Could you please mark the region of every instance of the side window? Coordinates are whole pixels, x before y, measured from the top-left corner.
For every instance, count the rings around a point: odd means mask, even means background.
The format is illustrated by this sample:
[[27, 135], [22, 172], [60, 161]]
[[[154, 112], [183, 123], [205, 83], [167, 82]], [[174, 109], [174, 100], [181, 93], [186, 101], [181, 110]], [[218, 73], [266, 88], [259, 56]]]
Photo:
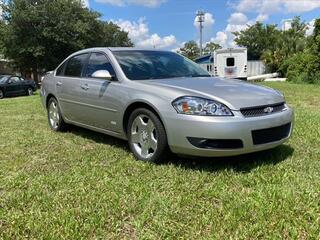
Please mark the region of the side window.
[[69, 59], [67, 65], [65, 69], [64, 75], [66, 76], [75, 77], [81, 77], [82, 70], [85, 64], [88, 54], [82, 54], [73, 57]]
[[64, 62], [56, 71], [56, 75], [59, 76], [63, 76], [64, 74], [64, 72], [66, 64], [68, 61]]
[[235, 59], [233, 58], [227, 58], [226, 61], [226, 66], [230, 67], [235, 65]]
[[91, 77], [93, 73], [99, 70], [108, 70], [111, 75], [115, 75], [114, 69], [113, 68], [109, 60], [104, 54], [100, 53], [92, 53], [89, 59], [85, 75], [87, 77]]
[[19, 77], [11, 77], [10, 80], [12, 83], [16, 83], [20, 82], [20, 81]]

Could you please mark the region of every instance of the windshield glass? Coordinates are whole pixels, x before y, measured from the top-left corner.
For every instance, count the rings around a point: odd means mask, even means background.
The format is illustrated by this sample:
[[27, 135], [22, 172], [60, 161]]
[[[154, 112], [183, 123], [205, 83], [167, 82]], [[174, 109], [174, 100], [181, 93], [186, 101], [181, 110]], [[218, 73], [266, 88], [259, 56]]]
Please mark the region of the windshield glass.
[[2, 83], [6, 82], [6, 80], [10, 77], [8, 76], [1, 76], [0, 79], [1, 84]]
[[113, 53], [115, 56], [127, 78], [134, 80], [162, 79], [167, 78], [190, 77], [210, 77], [209, 73], [200, 67], [200, 66], [184, 57], [172, 52], [160, 51], [146, 51], [130, 50], [128, 51], [114, 51]]

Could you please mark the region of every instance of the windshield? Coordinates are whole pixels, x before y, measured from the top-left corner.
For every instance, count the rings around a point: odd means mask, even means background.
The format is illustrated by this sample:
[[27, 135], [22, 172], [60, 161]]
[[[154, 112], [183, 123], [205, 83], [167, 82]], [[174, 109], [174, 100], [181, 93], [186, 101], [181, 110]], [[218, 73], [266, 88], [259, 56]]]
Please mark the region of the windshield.
[[115, 56], [127, 78], [134, 80], [162, 79], [167, 78], [190, 77], [210, 77], [209, 73], [200, 67], [200, 66], [184, 57], [172, 52], [158, 51], [146, 51], [130, 50], [128, 51], [114, 51], [113, 53]]
[[0, 76], [0, 83], [2, 83], [6, 82], [6, 80], [10, 77], [8, 76]]

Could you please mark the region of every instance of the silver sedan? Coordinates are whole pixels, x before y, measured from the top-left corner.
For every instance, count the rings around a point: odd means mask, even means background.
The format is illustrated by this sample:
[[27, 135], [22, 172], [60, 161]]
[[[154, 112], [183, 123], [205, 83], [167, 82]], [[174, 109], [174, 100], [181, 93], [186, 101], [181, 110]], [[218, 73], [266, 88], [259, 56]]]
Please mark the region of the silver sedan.
[[41, 91], [42, 101], [48, 113], [48, 122], [53, 131], [63, 131], [69, 123], [127, 140], [135, 157], [141, 160], [153, 162], [160, 162], [167, 153], [171, 152], [179, 154], [208, 157], [238, 155], [273, 148], [288, 140], [292, 132], [294, 116], [292, 109], [286, 104], [283, 94], [272, 89], [236, 80], [214, 78], [196, 64], [180, 55], [169, 51], [147, 50], [141, 50], [133, 48], [94, 48], [80, 51], [73, 54], [66, 59], [53, 71], [47, 74], [44, 78]]

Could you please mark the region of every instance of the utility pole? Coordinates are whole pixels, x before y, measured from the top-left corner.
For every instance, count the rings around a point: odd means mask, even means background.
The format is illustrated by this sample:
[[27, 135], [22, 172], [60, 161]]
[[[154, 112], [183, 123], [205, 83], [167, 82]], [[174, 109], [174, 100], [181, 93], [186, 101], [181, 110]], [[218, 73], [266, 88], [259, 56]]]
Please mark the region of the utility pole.
[[202, 56], [202, 51], [203, 53], [202, 46], [202, 37], [203, 23], [205, 20], [205, 12], [203, 10], [199, 10], [199, 12], [198, 10], [196, 14], [197, 18], [197, 22], [199, 22], [200, 34], [200, 56]]

